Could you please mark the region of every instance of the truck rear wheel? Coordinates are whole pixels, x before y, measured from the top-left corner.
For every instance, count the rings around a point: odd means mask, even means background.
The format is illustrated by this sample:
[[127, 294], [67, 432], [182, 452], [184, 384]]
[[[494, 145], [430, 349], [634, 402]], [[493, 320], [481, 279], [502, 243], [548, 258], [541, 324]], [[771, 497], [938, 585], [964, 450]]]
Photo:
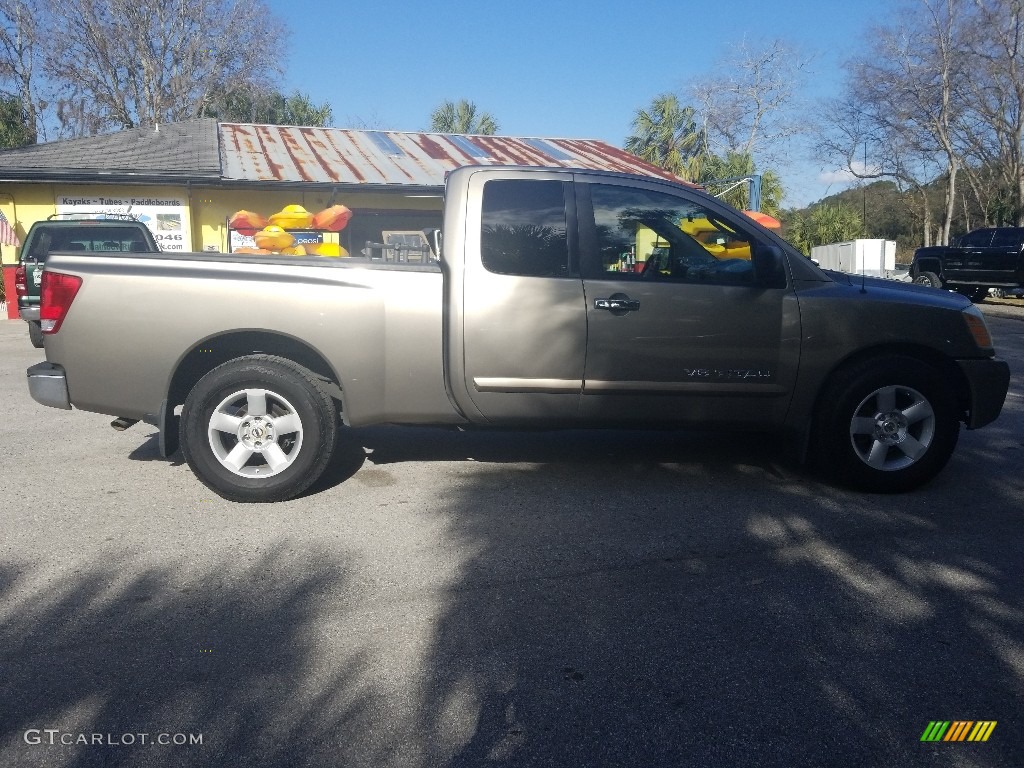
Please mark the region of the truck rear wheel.
[[30, 341], [35, 348], [44, 348], [44, 339], [40, 323], [36, 321], [28, 321], [28, 329]]
[[947, 463], [959, 438], [959, 419], [954, 398], [940, 373], [925, 363], [914, 358], [895, 356], [860, 363], [837, 372], [823, 392], [815, 428], [816, 459], [826, 475], [839, 483], [870, 492], [893, 493], [909, 491], [931, 480]]
[[229, 501], [270, 502], [286, 500], [300, 494], [319, 478], [329, 462], [335, 446], [338, 420], [334, 402], [310, 371], [281, 357], [254, 355], [227, 362], [206, 374], [188, 395], [181, 414], [181, 449], [191, 469], [206, 486]]
[[975, 303], [981, 303], [988, 294], [988, 287], [962, 287], [957, 289], [957, 292], [968, 298]]
[[913, 282], [920, 285], [925, 285], [937, 288], [942, 288], [942, 283], [937, 274], [927, 271], [921, 271]]

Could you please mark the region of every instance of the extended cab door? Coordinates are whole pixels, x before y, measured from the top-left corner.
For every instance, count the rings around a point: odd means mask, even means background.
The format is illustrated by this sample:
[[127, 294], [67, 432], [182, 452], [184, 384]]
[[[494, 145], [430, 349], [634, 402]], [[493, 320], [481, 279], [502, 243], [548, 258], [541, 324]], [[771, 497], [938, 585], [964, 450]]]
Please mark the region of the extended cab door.
[[453, 204], [465, 212], [465, 224], [445, 218], [445, 252], [460, 251], [465, 255], [461, 275], [449, 273], [449, 290], [453, 291], [448, 317], [449, 334], [448, 367], [453, 396], [471, 419], [480, 420], [474, 410], [493, 423], [572, 423], [577, 419], [586, 350], [586, 310], [582, 281], [574, 258], [576, 227], [571, 173], [493, 170], [460, 172], [459, 180], [469, 174], [468, 184], [453, 184], [466, 198]]
[[746, 217], [701, 194], [659, 184], [582, 175], [577, 176], [576, 194], [580, 227], [580, 250], [589, 328], [581, 413], [590, 419], [668, 424], [729, 424], [765, 426], [782, 424], [796, 377], [801, 338], [798, 302], [786, 275], [784, 254], [768, 252], [769, 242]]

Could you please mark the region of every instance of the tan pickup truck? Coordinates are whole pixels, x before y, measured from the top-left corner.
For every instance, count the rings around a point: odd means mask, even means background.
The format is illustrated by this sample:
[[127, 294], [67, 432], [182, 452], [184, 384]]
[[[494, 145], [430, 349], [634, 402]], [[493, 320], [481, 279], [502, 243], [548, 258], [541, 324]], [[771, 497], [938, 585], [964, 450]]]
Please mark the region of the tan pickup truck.
[[[353, 426], [381, 423], [497, 427], [706, 427], [772, 431], [791, 438], [836, 481], [872, 491], [906, 491], [928, 481], [944, 466], [955, 448], [961, 421], [974, 430], [997, 418], [1008, 388], [1009, 367], [996, 358], [984, 317], [966, 298], [927, 287], [823, 272], [767, 229], [700, 190], [649, 178], [562, 169], [477, 167], [455, 170], [447, 180], [442, 234], [434, 232], [434, 255], [413, 264], [376, 259], [212, 254], [52, 254], [43, 277], [41, 318], [48, 361], [28, 369], [29, 391], [44, 405], [109, 413], [121, 429], [141, 419], [158, 427], [165, 456], [180, 448], [197, 477], [222, 497], [242, 501], [281, 501], [307, 490], [329, 463], [342, 423]], [[686, 231], [699, 219], [702, 238]]]

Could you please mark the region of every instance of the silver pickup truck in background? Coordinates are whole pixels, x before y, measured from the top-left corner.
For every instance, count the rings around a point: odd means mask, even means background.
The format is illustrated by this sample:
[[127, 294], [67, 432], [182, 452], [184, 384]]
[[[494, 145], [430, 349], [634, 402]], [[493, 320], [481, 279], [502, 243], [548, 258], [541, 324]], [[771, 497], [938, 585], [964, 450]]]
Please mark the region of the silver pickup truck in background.
[[27, 370], [31, 395], [42, 404], [111, 414], [121, 429], [141, 419], [158, 427], [164, 456], [180, 448], [197, 477], [222, 497], [243, 502], [291, 499], [308, 488], [329, 464], [342, 420], [346, 425], [401, 424], [500, 427], [659, 427], [735, 429], [788, 434], [834, 481], [870, 491], [900, 492], [930, 480], [952, 456], [962, 421], [972, 430], [997, 419], [1009, 386], [1009, 367], [996, 358], [984, 316], [965, 298], [932, 288], [824, 272], [767, 229], [700, 190], [649, 178], [562, 169], [475, 167], [453, 171], [446, 184], [442, 233], [435, 238], [435, 257], [398, 265], [370, 258], [275, 257], [220, 254], [53, 254], [44, 273], [41, 310], [47, 361]]

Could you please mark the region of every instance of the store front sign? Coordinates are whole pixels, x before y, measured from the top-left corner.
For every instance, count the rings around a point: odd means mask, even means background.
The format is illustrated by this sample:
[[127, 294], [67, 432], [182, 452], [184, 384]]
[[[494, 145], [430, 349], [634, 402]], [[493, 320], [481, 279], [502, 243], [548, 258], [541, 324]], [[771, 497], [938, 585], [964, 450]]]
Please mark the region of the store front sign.
[[58, 194], [56, 198], [56, 213], [65, 215], [73, 214], [82, 218], [100, 219], [110, 217], [129, 215], [142, 222], [149, 228], [162, 251], [177, 252], [191, 251], [192, 244], [187, 198], [171, 196], [109, 196], [70, 194]]

